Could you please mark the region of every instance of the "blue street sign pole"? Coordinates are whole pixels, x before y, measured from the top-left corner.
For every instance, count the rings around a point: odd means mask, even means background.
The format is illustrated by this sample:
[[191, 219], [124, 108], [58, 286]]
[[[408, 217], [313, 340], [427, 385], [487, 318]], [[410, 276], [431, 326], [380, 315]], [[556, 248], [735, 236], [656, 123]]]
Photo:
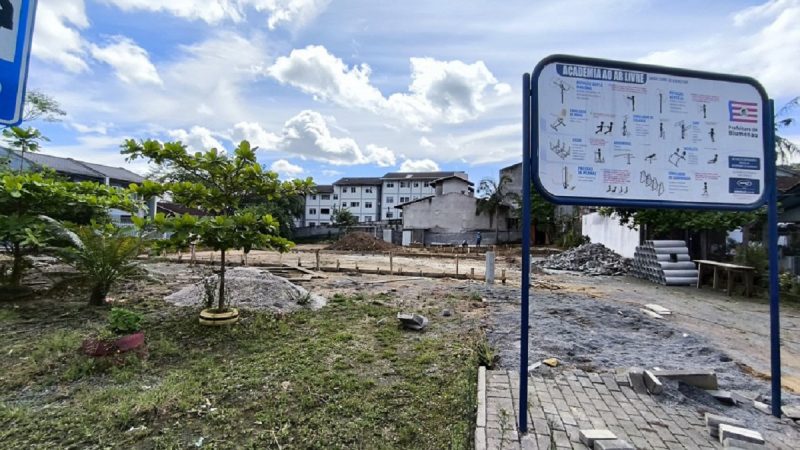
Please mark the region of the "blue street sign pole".
[[776, 174], [774, 119], [774, 101], [769, 99], [765, 120], [765, 130], [767, 134], [767, 149], [765, 161], [765, 185], [768, 190], [768, 235], [770, 315], [771, 380], [771, 406], [772, 414], [776, 417], [781, 417], [781, 379], [780, 346], [779, 299], [778, 264], [778, 220]]
[[530, 263], [530, 254], [531, 238], [530, 234], [531, 222], [531, 174], [532, 170], [531, 163], [531, 126], [530, 121], [531, 99], [531, 76], [526, 72], [523, 76], [523, 144], [522, 167], [523, 176], [522, 191], [522, 209], [523, 213], [522, 230], [522, 260], [520, 342], [520, 364], [519, 421], [518, 426], [521, 433], [527, 432], [527, 419], [528, 385], [527, 368], [528, 364], [529, 318]]
[[0, 126], [16, 126], [22, 121], [23, 109], [26, 90], [26, 85], [31, 48], [31, 41], [37, 4], [37, 0], [12, 0], [5, 2], [5, 6], [0, 12], [0, 66]]

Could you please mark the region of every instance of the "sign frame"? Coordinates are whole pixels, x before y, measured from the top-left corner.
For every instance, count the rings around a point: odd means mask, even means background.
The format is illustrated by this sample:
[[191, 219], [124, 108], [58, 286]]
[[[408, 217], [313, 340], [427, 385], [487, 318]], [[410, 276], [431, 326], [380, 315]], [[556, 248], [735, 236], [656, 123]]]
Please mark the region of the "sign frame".
[[[531, 138], [531, 146], [532, 180], [538, 192], [547, 200], [553, 203], [567, 205], [609, 207], [681, 209], [716, 210], [723, 211], [751, 211], [759, 208], [767, 202], [768, 190], [768, 173], [769, 133], [768, 126], [771, 122], [769, 111], [769, 101], [766, 91], [758, 81], [751, 77], [683, 69], [652, 65], [570, 55], [554, 54], [544, 58], [536, 65], [531, 75], [531, 116], [526, 126], [530, 126]], [[762, 134], [761, 138], [763, 163], [761, 171], [765, 177], [759, 198], [755, 201], [747, 204], [654, 200], [630, 199], [600, 197], [575, 197], [554, 195], [544, 188], [540, 179], [540, 156], [538, 123], [539, 119], [538, 103], [539, 99], [538, 85], [541, 74], [545, 67], [557, 63], [590, 66], [667, 75], [680, 77], [751, 85], [759, 93], [761, 110], [759, 114], [762, 122]]]
[[21, 0], [16, 30], [17, 37], [16, 46], [14, 50], [14, 62], [0, 59], [0, 126], [17, 126], [22, 122], [26, 92], [28, 71], [29, 66], [35, 17], [38, 4], [38, 0]]

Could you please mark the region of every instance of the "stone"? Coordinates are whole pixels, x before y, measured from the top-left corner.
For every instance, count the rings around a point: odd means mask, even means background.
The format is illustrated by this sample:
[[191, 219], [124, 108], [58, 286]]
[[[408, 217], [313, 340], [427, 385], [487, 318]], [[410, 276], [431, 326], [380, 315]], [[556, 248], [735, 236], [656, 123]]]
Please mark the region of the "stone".
[[656, 319], [663, 319], [665, 318], [661, 315], [648, 309], [640, 308], [640, 312], [641, 312], [650, 317]]
[[782, 407], [782, 414], [791, 419], [796, 420], [800, 419], [800, 405], [786, 405]]
[[706, 390], [707, 393], [718, 400], [720, 402], [727, 405], [733, 405], [735, 404], [734, 400], [730, 391], [720, 390]]
[[626, 441], [621, 439], [616, 439], [612, 440], [599, 440], [595, 442], [594, 446], [594, 450], [634, 450], [637, 448], [632, 445]]
[[555, 358], [550, 358], [542, 360], [542, 363], [548, 366], [553, 367], [557, 367], [559, 364], [559, 360]]
[[660, 395], [664, 390], [663, 384], [660, 381], [651, 371], [645, 369], [644, 373], [644, 381], [648, 392], [655, 395]]
[[599, 243], [588, 243], [549, 257], [539, 262], [532, 263], [533, 267], [561, 270], [576, 271], [592, 275], [624, 275], [631, 270], [630, 260], [621, 256]]
[[442, 315], [444, 317], [450, 317], [452, 315], [452, 311], [448, 309], [444, 309], [446, 310], [443, 310]]
[[647, 388], [644, 379], [644, 369], [637, 367], [632, 367], [628, 372], [628, 376], [630, 383], [631, 388], [636, 392], [642, 394], [647, 393]]
[[528, 368], [528, 372], [530, 372], [534, 371], [542, 365], [542, 363], [541, 361], [537, 361], [529, 366]]
[[679, 370], [660, 370], [654, 372], [658, 377], [663, 378], [676, 380], [695, 387], [708, 390], [718, 390], [718, 383], [716, 375], [713, 371]]
[[670, 310], [659, 305], [655, 304], [648, 304], [644, 305], [645, 308], [663, 316], [666, 315], [671, 315], [672, 313]]
[[735, 403], [741, 405], [752, 406], [757, 398], [757, 394], [753, 392], [745, 391], [732, 391], [731, 395]]
[[745, 425], [741, 420], [731, 418], [724, 416], [709, 413], [705, 413], [705, 422], [709, 432], [711, 436], [716, 438], [719, 437], [719, 426], [723, 424], [731, 425], [740, 427]]
[[764, 438], [759, 432], [745, 428], [727, 424], [720, 424], [719, 429], [719, 437], [720, 443], [723, 443], [726, 438], [731, 438], [747, 442], [759, 444], [764, 444], [765, 442]]
[[626, 386], [630, 387], [630, 381], [628, 377], [627, 369], [622, 368], [615, 369], [614, 379], [616, 383], [620, 386]]
[[397, 317], [404, 327], [412, 330], [419, 331], [423, 330], [427, 326], [428, 322], [427, 318], [418, 314], [404, 313], [398, 313]]
[[723, 448], [727, 449], [738, 450], [757, 450], [764, 449], [767, 447], [762, 444], [758, 444], [728, 437], [723, 440]]
[[754, 401], [752, 405], [756, 410], [760, 411], [765, 414], [772, 414], [770, 405], [767, 404], [759, 401]]
[[579, 431], [579, 436], [580, 442], [586, 445], [587, 447], [592, 448], [596, 441], [601, 440], [614, 440], [617, 438], [615, 434], [608, 430], [594, 429], [583, 429]]

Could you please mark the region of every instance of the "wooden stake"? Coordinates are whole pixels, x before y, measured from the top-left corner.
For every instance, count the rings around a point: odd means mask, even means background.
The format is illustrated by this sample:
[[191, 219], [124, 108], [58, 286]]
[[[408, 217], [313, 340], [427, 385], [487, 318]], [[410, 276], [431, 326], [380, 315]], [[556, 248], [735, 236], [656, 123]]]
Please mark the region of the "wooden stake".
[[315, 270], [318, 271], [320, 270], [320, 255], [319, 250], [318, 248], [315, 252], [315, 261], [316, 267], [315, 265]]

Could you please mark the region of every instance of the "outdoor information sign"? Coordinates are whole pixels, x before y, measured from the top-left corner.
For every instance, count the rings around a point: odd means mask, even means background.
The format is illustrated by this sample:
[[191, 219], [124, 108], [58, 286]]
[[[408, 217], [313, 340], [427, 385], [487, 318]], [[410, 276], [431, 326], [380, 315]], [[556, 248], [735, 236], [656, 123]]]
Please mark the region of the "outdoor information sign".
[[748, 78], [681, 71], [621, 63], [599, 62], [582, 58], [552, 57], [539, 65], [533, 75], [535, 85], [533, 118], [538, 138], [535, 179], [542, 193], [556, 203], [578, 203], [596, 206], [626, 204], [663, 207], [665, 203], [716, 209], [752, 209], [764, 204], [765, 147], [764, 118], [767, 107], [766, 95], [758, 83]]
[[37, 0], [0, 0], [0, 125], [9, 126], [18, 125], [21, 121], [31, 44], [33, 24]]
[[[523, 74], [523, 186], [534, 186], [547, 199], [556, 204], [637, 208], [668, 208], [741, 211], [753, 210], [767, 203], [769, 259], [772, 413], [781, 416], [777, 235], [777, 205], [775, 181], [774, 117], [773, 104], [757, 80], [746, 77], [564, 55], [553, 55], [542, 60], [531, 74]], [[520, 376], [519, 431], [527, 432], [527, 413], [531, 220], [531, 189], [523, 188]]]

